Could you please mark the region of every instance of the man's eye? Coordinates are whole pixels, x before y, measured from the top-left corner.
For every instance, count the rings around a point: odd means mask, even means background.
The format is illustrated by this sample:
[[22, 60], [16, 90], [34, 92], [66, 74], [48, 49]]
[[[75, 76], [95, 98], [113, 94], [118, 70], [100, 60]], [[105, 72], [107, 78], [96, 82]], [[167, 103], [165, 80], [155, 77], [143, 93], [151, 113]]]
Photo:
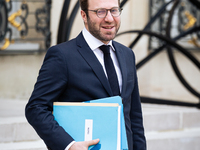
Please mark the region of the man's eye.
[[107, 11], [105, 10], [98, 10], [97, 13], [99, 14], [103, 14]]
[[118, 9], [113, 9], [112, 8], [111, 13], [118, 13]]

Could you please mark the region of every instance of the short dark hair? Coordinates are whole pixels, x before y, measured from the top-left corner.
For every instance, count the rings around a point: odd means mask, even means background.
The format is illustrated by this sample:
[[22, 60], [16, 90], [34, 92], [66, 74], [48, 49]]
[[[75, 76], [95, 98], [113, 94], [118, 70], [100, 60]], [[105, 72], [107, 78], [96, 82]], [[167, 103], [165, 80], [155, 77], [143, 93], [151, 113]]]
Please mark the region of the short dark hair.
[[88, 8], [88, 0], [79, 0], [80, 5], [81, 9], [81, 10], [86, 11]]
[[[83, 10], [86, 14], [87, 16], [88, 14], [88, 12], [87, 12], [89, 4], [88, 5], [88, 0], [79, 0], [80, 6], [82, 11]], [[120, 0], [118, 0], [119, 5], [120, 7]]]

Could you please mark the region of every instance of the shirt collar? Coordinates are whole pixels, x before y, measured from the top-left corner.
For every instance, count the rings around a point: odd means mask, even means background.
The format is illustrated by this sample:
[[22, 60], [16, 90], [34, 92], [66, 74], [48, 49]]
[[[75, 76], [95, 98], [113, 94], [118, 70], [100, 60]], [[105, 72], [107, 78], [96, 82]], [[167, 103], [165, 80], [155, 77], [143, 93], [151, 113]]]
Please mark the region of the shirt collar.
[[[96, 49], [103, 45], [105, 45], [105, 44], [96, 38], [84, 27], [84, 29], [82, 31], [84, 37], [87, 43], [91, 49], [92, 50], [94, 51]], [[115, 50], [112, 44], [112, 40], [106, 45], [110, 45], [112, 47], [112, 51], [113, 49], [115, 52]]]

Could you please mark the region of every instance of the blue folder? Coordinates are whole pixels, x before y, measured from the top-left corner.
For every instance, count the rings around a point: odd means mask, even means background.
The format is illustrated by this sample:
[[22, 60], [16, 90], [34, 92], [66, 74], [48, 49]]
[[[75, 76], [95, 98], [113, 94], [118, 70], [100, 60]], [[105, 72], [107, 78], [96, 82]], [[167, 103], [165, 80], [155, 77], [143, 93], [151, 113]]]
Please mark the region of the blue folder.
[[120, 114], [121, 116], [121, 106], [118, 105], [120, 104], [114, 104], [92, 103], [75, 103], [59, 102], [55, 102], [53, 107], [53, 114], [55, 118], [55, 119], [59, 124], [61, 126], [65, 129], [65, 131], [75, 139], [75, 141], [85, 141], [85, 139], [89, 137], [90, 139], [87, 140], [96, 139], [100, 139], [100, 141], [97, 145], [89, 147], [89, 150], [120, 150], [121, 148], [121, 135], [120, 131], [121, 119]]
[[123, 109], [122, 98], [119, 96], [114, 96], [112, 97], [105, 98], [94, 100], [88, 101], [86, 102], [93, 103], [118, 103], [121, 107], [121, 150], [128, 150], [128, 147], [127, 138], [125, 125], [124, 116]]

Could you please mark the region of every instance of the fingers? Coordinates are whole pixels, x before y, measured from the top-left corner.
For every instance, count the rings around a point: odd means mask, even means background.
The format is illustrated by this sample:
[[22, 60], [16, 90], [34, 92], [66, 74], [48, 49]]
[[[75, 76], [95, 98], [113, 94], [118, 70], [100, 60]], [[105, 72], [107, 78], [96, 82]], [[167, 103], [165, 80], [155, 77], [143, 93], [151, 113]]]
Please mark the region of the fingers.
[[99, 139], [94, 139], [96, 140], [86, 141], [80, 142], [76, 142], [68, 149], [71, 150], [87, 150], [89, 146], [95, 145], [99, 143]]
[[95, 145], [99, 143], [99, 139], [94, 139], [96, 140], [86, 141], [88, 146], [88, 147], [92, 145]]

